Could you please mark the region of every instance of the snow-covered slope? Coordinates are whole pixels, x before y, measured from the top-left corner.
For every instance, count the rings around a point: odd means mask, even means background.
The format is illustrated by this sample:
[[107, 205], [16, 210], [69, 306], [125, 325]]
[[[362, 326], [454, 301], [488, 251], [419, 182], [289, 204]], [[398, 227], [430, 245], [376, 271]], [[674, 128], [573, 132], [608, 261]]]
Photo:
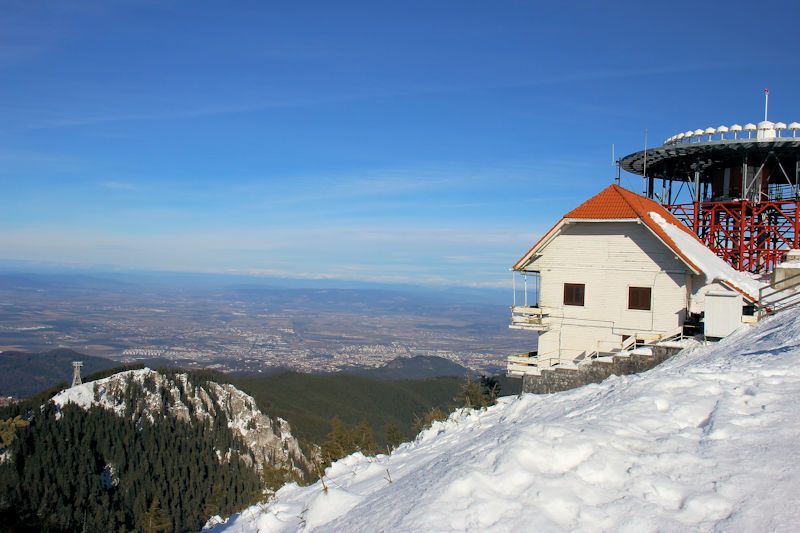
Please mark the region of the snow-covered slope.
[[366, 458], [357, 454], [339, 461], [326, 471], [325, 482], [306, 487], [286, 485], [269, 504], [249, 509], [214, 529], [232, 531], [329, 531], [334, 532], [421, 531], [658, 531], [797, 531], [800, 493], [800, 313], [788, 311], [751, 329], [739, 332], [717, 344], [692, 349], [643, 374], [611, 378], [601, 384], [546, 396], [527, 395], [505, 399], [485, 412], [463, 411], [423, 432], [415, 443], [404, 444], [393, 455]]
[[[151, 369], [145, 368], [120, 373], [64, 390], [51, 399], [58, 406], [70, 403], [86, 408], [96, 405], [114, 411], [120, 416], [152, 418], [166, 413], [183, 421], [190, 421], [190, 414], [201, 420], [210, 420], [217, 416], [224, 415], [228, 426], [234, 435], [242, 438], [255, 457], [257, 467], [264, 465], [295, 467], [302, 463], [309, 470], [312, 464], [304, 455], [296, 438], [292, 436], [288, 422], [280, 418], [272, 419], [259, 410], [254, 399], [232, 385], [207, 381], [200, 385], [192, 384], [186, 374], [165, 375]], [[128, 382], [141, 386], [142, 396], [132, 401], [128, 394]]]

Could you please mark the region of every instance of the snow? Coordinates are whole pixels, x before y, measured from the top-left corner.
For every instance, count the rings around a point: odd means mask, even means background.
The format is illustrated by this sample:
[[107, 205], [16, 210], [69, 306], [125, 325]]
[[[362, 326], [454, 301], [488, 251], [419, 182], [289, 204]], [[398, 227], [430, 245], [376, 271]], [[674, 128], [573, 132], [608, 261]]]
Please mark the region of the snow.
[[[122, 372], [99, 380], [84, 383], [64, 390], [54, 396], [51, 400], [59, 407], [69, 403], [74, 404], [84, 409], [88, 409], [94, 405], [99, 405], [106, 409], [114, 411], [119, 417], [124, 415], [124, 403], [114, 389], [121, 388], [120, 384], [127, 379], [132, 379], [137, 383], [141, 384], [147, 376], [158, 374], [149, 368], [140, 369]], [[95, 386], [98, 391], [98, 399], [95, 401]]]
[[[105, 378], [75, 386], [60, 392], [51, 399], [59, 407], [70, 403], [86, 409], [96, 405], [113, 412], [119, 416], [135, 419], [142, 415], [153, 421], [155, 416], [162, 416], [164, 405], [161, 393], [162, 388], [168, 392], [169, 398], [167, 414], [185, 422], [190, 421], [190, 412], [200, 419], [211, 420], [221, 412], [226, 416], [230, 430], [241, 438], [251, 451], [259, 469], [266, 465], [285, 465], [291, 468], [299, 475], [301, 471], [296, 463], [302, 463], [310, 468], [311, 462], [303, 453], [298, 440], [292, 435], [289, 423], [277, 417], [277, 434], [273, 425], [273, 419], [260, 411], [254, 398], [230, 384], [221, 384], [209, 381], [201, 387], [192, 386], [186, 373], [180, 373], [171, 377], [147, 368], [124, 371]], [[132, 412], [126, 413], [126, 385], [129, 379], [141, 385], [150, 377], [156, 389], [143, 388], [142, 405]], [[220, 458], [230, 458], [232, 450], [218, 452]], [[209, 391], [217, 397], [216, 403], [210, 396]], [[178, 388], [184, 391], [183, 396]]]
[[602, 383], [551, 395], [526, 395], [502, 399], [497, 405], [482, 411], [463, 410], [423, 432], [415, 442], [404, 444], [389, 456], [365, 457], [358, 453], [338, 461], [327, 470], [323, 483], [303, 487], [293, 484], [281, 488], [272, 501], [248, 509], [222, 524], [210, 525], [212, 531], [244, 532], [341, 531], [580, 531], [797, 531], [797, 509], [800, 504], [800, 426], [796, 413], [800, 400], [800, 313], [794, 309], [738, 331], [719, 343], [691, 347], [647, 373], [610, 378]]
[[738, 271], [690, 234], [671, 223], [658, 213], [650, 212], [648, 216], [662, 228], [687, 258], [703, 272], [708, 283], [717, 281], [726, 283], [748, 295], [752, 299], [758, 299], [760, 290], [768, 285], [761, 282], [748, 273]]

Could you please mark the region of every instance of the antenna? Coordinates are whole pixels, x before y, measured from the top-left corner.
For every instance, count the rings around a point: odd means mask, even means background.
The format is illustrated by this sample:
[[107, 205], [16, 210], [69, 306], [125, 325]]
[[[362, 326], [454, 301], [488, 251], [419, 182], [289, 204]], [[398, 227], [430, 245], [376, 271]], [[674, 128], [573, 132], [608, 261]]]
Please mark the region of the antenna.
[[72, 387], [82, 384], [81, 373], [81, 367], [83, 366], [83, 362], [79, 361], [73, 361], [72, 364], [73, 370], [73, 374]]
[[643, 176], [645, 187], [645, 194], [647, 194], [647, 155], [647, 151], [648, 131], [645, 127], [644, 138], [644, 153], [643, 172]]
[[765, 87], [764, 91], [765, 97], [765, 106], [764, 121], [768, 120], [767, 115], [768, 117], [768, 107], [769, 89]]
[[611, 156], [612, 154], [611, 160], [612, 168], [616, 166], [615, 151], [615, 147], [614, 143], [612, 143], [611, 148]]

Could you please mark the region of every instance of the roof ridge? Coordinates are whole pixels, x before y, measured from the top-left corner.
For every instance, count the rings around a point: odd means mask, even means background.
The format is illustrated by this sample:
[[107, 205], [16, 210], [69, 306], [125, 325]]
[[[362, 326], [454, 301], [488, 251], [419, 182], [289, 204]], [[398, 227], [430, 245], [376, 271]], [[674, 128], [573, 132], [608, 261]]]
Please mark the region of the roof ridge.
[[640, 218], [643, 218], [643, 214], [638, 210], [636, 205], [631, 202], [625, 193], [636, 194], [628, 190], [615, 183], [611, 187]]

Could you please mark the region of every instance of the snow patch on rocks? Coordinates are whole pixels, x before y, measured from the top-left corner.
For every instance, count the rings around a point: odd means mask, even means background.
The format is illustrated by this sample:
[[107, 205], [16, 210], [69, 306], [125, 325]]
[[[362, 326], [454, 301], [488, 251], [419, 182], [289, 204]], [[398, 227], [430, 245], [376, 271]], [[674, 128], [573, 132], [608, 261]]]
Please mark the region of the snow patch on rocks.
[[[211, 421], [214, 417], [224, 414], [234, 435], [241, 437], [255, 457], [256, 466], [260, 468], [264, 465], [286, 465], [296, 469], [302, 463], [307, 469], [312, 464], [304, 455], [296, 438], [292, 435], [289, 423], [281, 418], [271, 418], [260, 411], [254, 399], [231, 384], [221, 384], [209, 381], [199, 385], [193, 385], [185, 373], [168, 376], [147, 368], [117, 373], [108, 377], [69, 388], [55, 395], [51, 400], [59, 407], [71, 403], [86, 409], [97, 406], [134, 419], [143, 416], [151, 420], [159, 416], [171, 416], [188, 423], [192, 415], [201, 420]], [[126, 413], [126, 391], [130, 382], [140, 385], [144, 393], [136, 409]], [[162, 389], [167, 395], [166, 402], [162, 396]], [[220, 452], [220, 458], [228, 455]]]

